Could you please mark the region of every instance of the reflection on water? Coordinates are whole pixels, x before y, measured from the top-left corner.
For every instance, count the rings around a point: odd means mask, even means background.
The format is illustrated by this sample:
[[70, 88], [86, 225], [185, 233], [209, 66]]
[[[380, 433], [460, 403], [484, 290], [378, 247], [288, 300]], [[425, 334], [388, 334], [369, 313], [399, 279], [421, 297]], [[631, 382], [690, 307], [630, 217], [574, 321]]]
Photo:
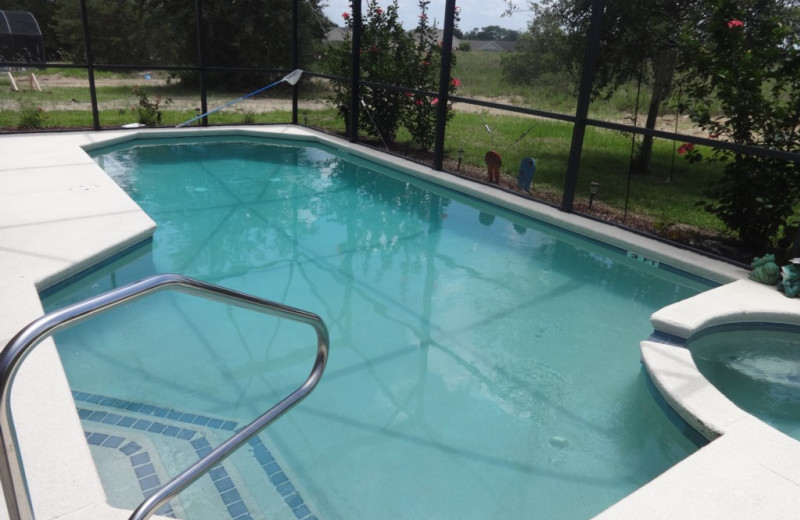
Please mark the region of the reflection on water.
[[[331, 331], [332, 349], [328, 371], [314, 394], [268, 430], [270, 449], [281, 456], [293, 480], [321, 518], [493, 518], [503, 515], [543, 518], [589, 518], [661, 472], [697, 448], [653, 400], [640, 369], [637, 343], [650, 333], [649, 316], [654, 310], [708, 288], [699, 282], [633, 262], [620, 253], [500, 209], [353, 158], [345, 160], [326, 148], [238, 138], [170, 146], [152, 145], [101, 151], [103, 166], [159, 224], [153, 243], [45, 298], [51, 308], [157, 272], [175, 272], [320, 313]], [[313, 335], [284, 324], [212, 304], [169, 295], [56, 338], [72, 386], [85, 391], [244, 420], [252, 418], [308, 374], [315, 346]]]

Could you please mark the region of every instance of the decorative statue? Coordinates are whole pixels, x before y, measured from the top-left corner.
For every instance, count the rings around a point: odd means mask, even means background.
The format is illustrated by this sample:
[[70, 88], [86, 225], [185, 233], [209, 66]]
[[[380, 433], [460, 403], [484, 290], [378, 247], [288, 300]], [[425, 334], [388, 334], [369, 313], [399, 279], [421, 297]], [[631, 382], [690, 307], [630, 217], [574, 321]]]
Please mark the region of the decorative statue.
[[502, 163], [501, 156], [495, 151], [491, 150], [486, 153], [485, 158], [485, 162], [487, 167], [488, 173], [489, 181], [496, 184], [499, 183], [500, 175], [500, 170]]
[[792, 259], [790, 264], [782, 267], [781, 272], [782, 279], [781, 284], [781, 288], [787, 297], [796, 297], [800, 292], [800, 264], [800, 259]]
[[532, 182], [536, 167], [535, 161], [532, 157], [527, 157], [522, 160], [519, 170], [518, 188], [526, 192], [529, 191]]
[[775, 258], [774, 254], [768, 254], [762, 257], [755, 257], [751, 265], [753, 268], [749, 275], [749, 279], [768, 285], [774, 285], [778, 283], [781, 278], [781, 272], [778, 266], [775, 262]]

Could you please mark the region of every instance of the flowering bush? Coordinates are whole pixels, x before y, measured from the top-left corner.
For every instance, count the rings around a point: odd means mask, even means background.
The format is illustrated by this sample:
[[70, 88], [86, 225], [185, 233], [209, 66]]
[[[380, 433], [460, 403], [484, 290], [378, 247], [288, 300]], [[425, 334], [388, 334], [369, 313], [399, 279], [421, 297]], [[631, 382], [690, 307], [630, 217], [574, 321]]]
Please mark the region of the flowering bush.
[[[362, 16], [362, 29], [359, 49], [361, 76], [363, 80], [392, 85], [400, 85], [408, 70], [407, 59], [413, 51], [413, 42], [411, 36], [405, 33], [398, 17], [396, 0], [385, 9], [379, 7], [376, 0], [369, 0]], [[362, 86], [358, 94], [365, 112], [359, 118], [358, 130], [379, 137], [386, 142], [393, 142], [400, 125], [405, 96], [395, 91], [381, 88], [370, 88]], [[351, 75], [352, 65], [352, 36], [347, 32], [343, 45], [330, 47], [323, 56], [322, 67], [329, 73], [346, 77]], [[329, 99], [338, 110], [339, 116], [344, 119], [346, 127], [350, 132], [351, 86], [349, 82], [332, 82], [333, 93]], [[348, 28], [352, 28], [354, 21], [350, 12], [344, 12], [342, 16]]]
[[[436, 28], [429, 25], [427, 12], [428, 0], [419, 0], [420, 15], [418, 25], [412, 33], [406, 32], [399, 21], [397, 0], [382, 8], [376, 0], [369, 0], [362, 16], [362, 30], [359, 49], [361, 78], [366, 81], [430, 91], [438, 91], [439, 70], [441, 62], [441, 47], [436, 37]], [[401, 125], [409, 131], [414, 142], [426, 150], [433, 144], [438, 99], [377, 87], [362, 86], [359, 95], [363, 110], [359, 119], [359, 131], [379, 137], [386, 142], [393, 142]], [[351, 56], [352, 36], [347, 34], [343, 45], [330, 47], [323, 56], [322, 63], [323, 69], [330, 74], [349, 76], [351, 72]], [[330, 98], [350, 131], [350, 83], [336, 81], [332, 86], [334, 92]], [[353, 28], [352, 13], [344, 12], [342, 17], [348, 27]], [[452, 92], [460, 83], [455, 79], [451, 84]]]
[[[688, 25], [683, 32], [685, 70], [696, 71], [684, 79], [684, 90], [692, 101], [684, 107], [699, 126], [708, 131], [711, 138], [791, 152], [800, 152], [800, 76], [797, 71], [800, 60], [800, 9], [783, 2], [768, 0], [720, 0], [710, 4], [710, 10], [703, 18]], [[762, 254], [771, 247], [779, 252], [788, 250], [796, 228], [791, 224], [800, 195], [800, 172], [796, 163], [767, 157], [747, 155], [716, 148], [709, 157], [703, 158], [700, 151], [682, 146], [688, 160], [717, 160], [726, 166], [720, 183], [710, 190], [706, 209], [719, 216], [753, 254]], [[721, 114], [712, 114], [709, 107], [714, 100], [721, 106]]]
[[[414, 37], [416, 41], [416, 56], [419, 60], [419, 66], [412, 67], [406, 80], [406, 86], [419, 90], [438, 91], [438, 86], [443, 42], [438, 41], [436, 27], [428, 24], [427, 8], [430, 2], [426, 0], [419, 0], [419, 7], [421, 12], [418, 23], [414, 31]], [[431, 98], [415, 94], [412, 98], [414, 102], [404, 113], [403, 122], [404, 126], [410, 133], [413, 141], [426, 151], [434, 144], [437, 107], [439, 99], [435, 97]], [[461, 82], [457, 79], [450, 79], [450, 92], [452, 93]], [[453, 54], [451, 65], [455, 65], [456, 58]], [[447, 111], [448, 121], [452, 116], [452, 112]], [[458, 10], [456, 10], [456, 22], [458, 18]]]

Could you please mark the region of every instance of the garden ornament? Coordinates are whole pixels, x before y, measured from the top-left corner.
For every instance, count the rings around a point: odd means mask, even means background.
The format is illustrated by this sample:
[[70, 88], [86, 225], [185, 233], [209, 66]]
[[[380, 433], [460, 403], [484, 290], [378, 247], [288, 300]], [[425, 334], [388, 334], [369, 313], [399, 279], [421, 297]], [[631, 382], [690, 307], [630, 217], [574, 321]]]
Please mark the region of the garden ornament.
[[781, 272], [782, 281], [781, 282], [781, 288], [787, 297], [796, 297], [800, 292], [800, 258], [797, 258], [790, 260], [790, 264], [782, 267]]
[[781, 278], [781, 272], [778, 266], [775, 262], [775, 258], [774, 254], [768, 254], [762, 257], [755, 257], [751, 264], [752, 270], [749, 275], [749, 279], [768, 285], [776, 285]]
[[522, 161], [519, 169], [518, 188], [526, 192], [530, 190], [531, 185], [536, 168], [536, 164], [534, 159], [530, 157], [525, 157]]
[[489, 181], [496, 184], [499, 183], [500, 174], [500, 170], [502, 163], [501, 156], [495, 151], [491, 150], [486, 153], [485, 158], [485, 162], [487, 167], [488, 173]]

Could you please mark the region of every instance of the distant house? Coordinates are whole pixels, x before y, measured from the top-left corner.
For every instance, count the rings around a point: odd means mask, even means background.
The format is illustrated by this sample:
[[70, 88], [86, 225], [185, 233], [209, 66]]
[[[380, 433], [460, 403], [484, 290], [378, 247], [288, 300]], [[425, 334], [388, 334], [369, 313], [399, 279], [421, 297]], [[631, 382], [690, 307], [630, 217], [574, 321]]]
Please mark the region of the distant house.
[[516, 48], [516, 41], [505, 41], [495, 40], [491, 41], [481, 40], [465, 40], [461, 43], [467, 43], [472, 51], [506, 52], [514, 51]]
[[335, 27], [326, 33], [324, 39], [324, 43], [335, 44], [341, 43], [345, 40], [345, 36], [349, 34], [350, 30], [348, 27]]
[[[443, 29], [436, 29], [435, 31], [431, 29], [431, 33], [441, 47], [444, 40], [444, 33]], [[461, 42], [462, 41], [455, 36], [453, 36], [452, 41], [452, 50], [458, 49], [458, 47]], [[414, 32], [413, 30], [407, 32], [412, 35]]]
[[[436, 39], [440, 46], [441, 46], [444, 40], [444, 29], [436, 29]], [[452, 44], [451, 49], [456, 50], [460, 46], [461, 40], [454, 35], [452, 38]]]

